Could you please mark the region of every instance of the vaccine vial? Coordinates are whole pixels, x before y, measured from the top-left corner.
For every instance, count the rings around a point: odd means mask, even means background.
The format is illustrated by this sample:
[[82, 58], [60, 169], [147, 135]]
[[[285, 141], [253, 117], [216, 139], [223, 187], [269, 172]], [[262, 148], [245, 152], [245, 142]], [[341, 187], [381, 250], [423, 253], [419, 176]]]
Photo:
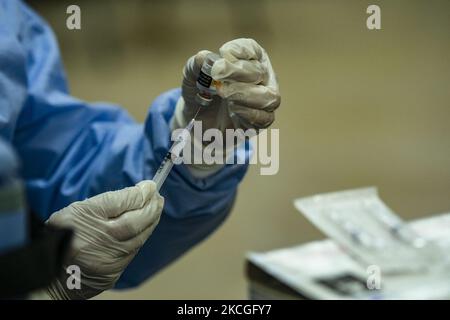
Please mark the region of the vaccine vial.
[[208, 106], [212, 101], [212, 97], [217, 94], [217, 90], [220, 86], [221, 82], [213, 79], [211, 75], [211, 70], [213, 65], [217, 60], [221, 58], [219, 54], [213, 53], [209, 53], [205, 58], [203, 64], [196, 82], [196, 85], [199, 91], [196, 97], [197, 102], [202, 106]]

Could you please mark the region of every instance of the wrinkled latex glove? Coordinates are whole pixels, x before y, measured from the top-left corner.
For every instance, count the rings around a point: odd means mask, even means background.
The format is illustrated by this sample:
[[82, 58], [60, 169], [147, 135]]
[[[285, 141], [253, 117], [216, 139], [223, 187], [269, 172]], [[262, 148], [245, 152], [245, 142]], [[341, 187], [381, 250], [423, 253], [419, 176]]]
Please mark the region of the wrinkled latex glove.
[[[277, 80], [267, 53], [255, 40], [241, 38], [225, 43], [219, 50], [221, 58], [214, 63], [211, 72], [212, 79], [223, 82], [218, 91], [218, 95], [213, 97], [211, 105], [202, 108], [196, 119], [202, 121], [203, 131], [212, 128], [219, 128], [223, 133], [225, 129], [263, 129], [269, 127], [275, 119], [274, 112], [279, 106], [281, 100]], [[189, 59], [184, 69], [182, 87], [182, 96], [178, 102], [174, 119], [173, 128], [183, 128], [196, 113], [198, 106], [195, 98], [198, 92], [196, 81], [205, 57], [211, 51], [203, 50]]]
[[[69, 206], [51, 215], [47, 222], [51, 226], [69, 228], [74, 231], [71, 251], [60, 277], [47, 288], [48, 295], [53, 299], [87, 299], [113, 287], [121, 274], [154, 230], [159, 221], [164, 203], [163, 199], [156, 190], [156, 184], [152, 181], [142, 181], [135, 186], [116, 191], [107, 192], [79, 202], [74, 202]], [[70, 275], [65, 271], [68, 265], [77, 265], [81, 271], [81, 289], [69, 289], [67, 285], [67, 279]]]

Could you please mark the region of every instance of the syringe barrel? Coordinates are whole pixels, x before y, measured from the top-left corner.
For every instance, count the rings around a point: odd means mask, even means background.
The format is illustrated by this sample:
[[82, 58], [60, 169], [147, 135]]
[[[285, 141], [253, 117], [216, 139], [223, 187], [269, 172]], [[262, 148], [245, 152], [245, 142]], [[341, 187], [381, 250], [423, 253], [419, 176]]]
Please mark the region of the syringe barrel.
[[174, 164], [174, 159], [176, 161], [180, 159], [182, 151], [185, 145], [189, 140], [190, 131], [191, 131], [195, 123], [195, 119], [192, 119], [185, 128], [179, 135], [167, 153], [160, 166], [156, 172], [152, 180], [156, 183], [157, 191], [159, 191], [165, 181], [171, 170]]
[[155, 182], [157, 191], [159, 192], [166, 179], [170, 172], [173, 166], [173, 162], [171, 158], [171, 154], [169, 151], [165, 157], [163, 161], [152, 179]]

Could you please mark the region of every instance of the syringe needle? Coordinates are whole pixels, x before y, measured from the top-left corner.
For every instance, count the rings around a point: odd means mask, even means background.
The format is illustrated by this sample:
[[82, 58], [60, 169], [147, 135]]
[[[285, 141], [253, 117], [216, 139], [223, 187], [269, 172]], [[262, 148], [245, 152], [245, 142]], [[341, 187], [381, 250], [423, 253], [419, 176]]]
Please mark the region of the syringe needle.
[[196, 118], [200, 111], [202, 107], [200, 104], [194, 116], [193, 115], [193, 119], [197, 119]]

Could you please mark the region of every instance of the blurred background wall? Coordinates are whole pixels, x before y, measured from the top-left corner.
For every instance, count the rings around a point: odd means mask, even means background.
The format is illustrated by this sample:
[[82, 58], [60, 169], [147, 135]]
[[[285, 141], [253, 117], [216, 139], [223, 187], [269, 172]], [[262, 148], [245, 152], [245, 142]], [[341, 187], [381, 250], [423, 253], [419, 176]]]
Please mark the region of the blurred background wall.
[[[197, 0], [185, 1], [163, 0], [93, 1], [28, 1], [53, 27], [59, 40], [72, 94], [84, 99], [112, 101], [123, 106], [139, 121], [144, 121], [148, 106], [157, 95], [170, 88], [179, 86], [182, 69], [187, 58], [201, 49], [217, 50], [222, 43], [237, 37], [254, 37], [268, 52], [279, 78], [283, 101], [273, 127], [280, 129], [280, 172], [274, 176], [260, 176], [258, 166], [252, 166], [240, 188], [238, 199], [231, 216], [218, 231], [175, 263], [135, 290], [103, 293], [99, 298], [176, 299], [224, 299], [245, 298], [247, 290], [243, 266], [245, 253], [251, 250], [264, 251], [323, 238], [321, 234], [292, 207], [293, 198], [324, 192], [373, 185], [378, 186], [382, 198], [406, 220], [450, 210], [450, 2], [446, 0], [415, 1], [411, 0], [384, 1], [346, 0], [297, 1], [291, 0], [217, 1]], [[79, 4], [82, 12], [82, 31], [72, 31], [65, 29], [66, 9], [69, 4]], [[369, 4], [379, 4], [382, 14], [382, 31], [369, 31], [366, 27], [366, 9]]]

